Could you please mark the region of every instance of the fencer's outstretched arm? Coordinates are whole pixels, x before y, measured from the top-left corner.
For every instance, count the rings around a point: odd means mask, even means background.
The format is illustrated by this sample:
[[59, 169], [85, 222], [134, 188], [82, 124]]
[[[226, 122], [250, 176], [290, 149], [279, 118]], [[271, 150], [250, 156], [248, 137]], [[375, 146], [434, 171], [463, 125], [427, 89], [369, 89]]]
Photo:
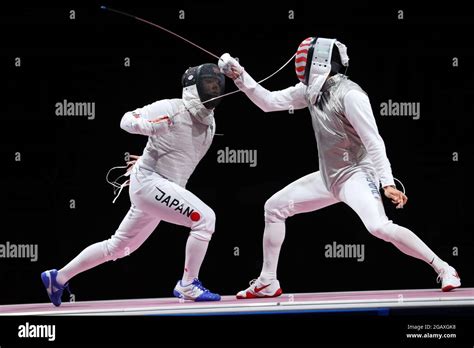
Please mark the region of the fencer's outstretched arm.
[[305, 85], [301, 83], [291, 87], [278, 91], [270, 91], [264, 88], [253, 79], [240, 65], [237, 60], [233, 58], [227, 53], [222, 55], [218, 63], [221, 71], [234, 80], [236, 86], [248, 96], [250, 100], [265, 112], [280, 111], [295, 109], [301, 109], [307, 107], [307, 104], [304, 95], [305, 89]]
[[143, 134], [141, 135], [151, 136], [163, 134], [169, 130], [169, 126], [171, 122], [169, 116], [171, 107], [169, 102], [166, 100], [161, 100], [129, 112], [125, 113], [121, 120], [120, 125], [121, 128], [126, 131], [133, 134]]
[[355, 90], [350, 90], [344, 98], [344, 105], [347, 118], [357, 132], [363, 143], [374, 165], [376, 171], [381, 183], [382, 187], [386, 187], [391, 185], [395, 185], [391, 170], [391, 166], [386, 154], [386, 150], [384, 142], [379, 133], [372, 110], [368, 96], [363, 92]]
[[307, 103], [304, 97], [305, 86], [302, 82], [296, 85], [279, 91], [269, 91], [256, 82], [245, 70], [234, 81], [237, 87], [247, 95], [250, 100], [265, 112], [280, 111], [295, 109], [301, 109], [307, 107]]

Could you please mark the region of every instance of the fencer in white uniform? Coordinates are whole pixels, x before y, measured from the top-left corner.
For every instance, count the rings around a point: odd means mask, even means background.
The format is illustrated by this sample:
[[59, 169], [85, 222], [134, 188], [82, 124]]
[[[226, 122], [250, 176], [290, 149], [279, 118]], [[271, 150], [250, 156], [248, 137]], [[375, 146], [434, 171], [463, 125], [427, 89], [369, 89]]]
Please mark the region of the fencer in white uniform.
[[309, 108], [318, 148], [319, 171], [309, 174], [290, 184], [272, 196], [265, 204], [265, 227], [263, 241], [264, 264], [260, 276], [246, 289], [239, 292], [236, 298], [275, 297], [283, 293], [276, 274], [280, 249], [285, 236], [285, 219], [299, 213], [314, 211], [339, 202], [344, 202], [355, 211], [371, 234], [394, 245], [406, 254], [424, 261], [431, 265], [438, 274], [438, 280], [442, 280], [442, 290], [447, 291], [460, 286], [460, 279], [455, 269], [442, 260], [418, 237], [411, 231], [392, 222], [386, 216], [379, 190], [381, 184], [386, 196], [401, 209], [408, 198], [396, 188], [382, 138], [379, 134], [368, 96], [359, 86], [340, 73], [349, 60], [346, 46], [334, 39], [309, 37], [300, 44], [295, 59], [296, 74], [300, 82], [294, 86], [280, 91], [269, 91], [257, 83], [233, 57], [226, 53], [219, 59], [219, 66], [226, 75], [234, 80], [235, 84], [253, 102], [265, 112]]
[[219, 301], [221, 296], [206, 289], [198, 279], [199, 271], [215, 228], [215, 212], [185, 187], [186, 183], [200, 161], [209, 149], [215, 133], [214, 109], [221, 99], [212, 99], [223, 94], [225, 79], [216, 64], [204, 64], [196, 67], [189, 68], [182, 77], [183, 91], [181, 99], [164, 99], [127, 113], [121, 118], [120, 127], [129, 133], [145, 135], [149, 138], [143, 153], [131, 169], [129, 194], [131, 202], [130, 209], [115, 233], [108, 239], [89, 246], [59, 271], [53, 269], [42, 273], [42, 279], [53, 305], [60, 306], [63, 290], [68, 288], [68, 281], [78, 274], [110, 260], [115, 260], [129, 255], [140, 247], [162, 221], [191, 228], [186, 246], [183, 278], [178, 282], [173, 292], [176, 297], [197, 301]]

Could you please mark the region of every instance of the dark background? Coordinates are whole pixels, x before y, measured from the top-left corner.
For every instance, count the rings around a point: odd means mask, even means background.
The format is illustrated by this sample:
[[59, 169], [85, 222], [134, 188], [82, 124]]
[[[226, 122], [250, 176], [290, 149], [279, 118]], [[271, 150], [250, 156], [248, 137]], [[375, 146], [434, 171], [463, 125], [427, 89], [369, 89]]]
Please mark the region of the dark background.
[[[147, 137], [128, 134], [119, 128], [120, 117], [126, 112], [160, 99], [181, 97], [180, 77], [187, 67], [216, 60], [184, 42], [144, 23], [99, 9], [102, 4], [135, 14], [179, 33], [216, 54], [232, 53], [257, 80], [267, 76], [288, 60], [302, 40], [308, 36], [335, 37], [347, 45], [351, 63], [347, 74], [369, 94], [380, 133], [385, 141], [394, 175], [405, 183], [409, 200], [404, 210], [397, 210], [385, 200], [387, 215], [397, 223], [413, 230], [441, 257], [458, 269], [465, 287], [473, 286], [473, 248], [471, 209], [472, 183], [466, 169], [473, 157], [472, 144], [473, 89], [471, 24], [473, 19], [468, 10], [448, 5], [422, 9], [392, 1], [380, 6], [361, 1], [348, 5], [337, 3], [293, 2], [288, 4], [202, 3], [175, 3], [135, 6], [104, 1], [63, 5], [5, 8], [0, 13], [2, 97], [0, 136], [1, 164], [0, 243], [39, 244], [39, 260], [0, 259], [0, 304], [42, 302], [48, 300], [39, 276], [45, 269], [60, 268], [89, 244], [111, 237], [129, 208], [127, 190], [114, 205], [112, 189], [104, 180], [108, 168], [123, 164], [125, 152], [141, 154]], [[294, 180], [318, 169], [316, 145], [308, 110], [264, 114], [241, 93], [226, 98], [215, 111], [218, 137], [186, 186], [217, 212], [217, 227], [199, 277], [207, 287], [222, 294], [232, 294], [247, 287], [248, 281], [258, 276], [262, 264], [263, 205], [270, 196]], [[436, 288], [436, 275], [428, 265], [404, 255], [391, 245], [370, 235], [354, 212], [342, 203], [317, 212], [295, 216], [287, 221], [287, 236], [282, 251], [278, 276], [285, 293], [387, 289]], [[188, 229], [162, 222], [146, 243], [133, 255], [98, 267], [74, 278], [70, 284], [77, 301], [170, 296], [177, 280], [181, 277]], [[56, 117], [54, 105], [61, 101], [96, 102], [96, 120], [79, 117]], [[421, 102], [421, 118], [379, 116], [380, 103], [390, 100], [401, 102]], [[365, 244], [365, 260], [324, 258], [324, 245], [333, 243]], [[217, 150], [226, 148], [258, 150], [258, 165], [217, 163]], [[297, 83], [292, 63], [263, 85], [274, 91]], [[22, 68], [14, 67], [14, 57], [21, 57]], [[76, 10], [76, 20], [69, 20], [69, 10]], [[404, 20], [397, 20], [397, 10], [404, 10]], [[185, 20], [178, 20], [178, 10], [185, 10]], [[295, 10], [295, 20], [288, 20], [288, 10]], [[124, 67], [124, 57], [131, 57], [131, 67]], [[452, 57], [459, 57], [459, 67], [452, 67]], [[76, 200], [76, 209], [69, 209], [69, 199]], [[15, 152], [21, 152], [21, 162], [15, 162]], [[453, 247], [459, 248], [459, 257], [452, 256]], [[459, 152], [459, 161], [453, 162], [453, 152]], [[227, 92], [236, 88], [228, 79]], [[240, 256], [234, 256], [234, 247], [239, 247]]]

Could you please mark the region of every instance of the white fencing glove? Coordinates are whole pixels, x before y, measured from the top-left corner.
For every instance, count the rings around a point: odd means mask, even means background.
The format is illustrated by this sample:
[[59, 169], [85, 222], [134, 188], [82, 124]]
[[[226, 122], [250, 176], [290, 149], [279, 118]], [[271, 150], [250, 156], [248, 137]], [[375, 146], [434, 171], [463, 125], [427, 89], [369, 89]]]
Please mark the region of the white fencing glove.
[[234, 80], [240, 76], [244, 70], [244, 68], [239, 64], [238, 60], [230, 56], [230, 54], [226, 53], [219, 58], [218, 65], [219, 67], [221, 72], [225, 74], [228, 77]]

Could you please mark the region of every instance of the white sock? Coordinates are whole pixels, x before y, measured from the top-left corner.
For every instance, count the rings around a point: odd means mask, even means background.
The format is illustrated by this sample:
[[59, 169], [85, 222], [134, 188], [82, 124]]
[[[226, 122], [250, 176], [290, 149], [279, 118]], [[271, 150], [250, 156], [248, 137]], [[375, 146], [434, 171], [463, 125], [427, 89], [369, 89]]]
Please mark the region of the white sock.
[[440, 257], [435, 256], [433, 260], [430, 263], [430, 264], [438, 274], [442, 271], [441, 270], [446, 268], [449, 267], [448, 263], [447, 263], [439, 258]]
[[208, 248], [209, 242], [210, 241], [206, 241], [198, 239], [191, 234], [190, 234], [187, 241], [186, 248], [186, 255], [185, 266], [183, 276], [181, 283], [184, 286], [188, 285], [193, 282], [194, 278], [198, 278], [200, 269]]
[[261, 281], [268, 282], [277, 279], [277, 269], [279, 256], [280, 252], [285, 236], [285, 222], [280, 222], [278, 223], [265, 223], [265, 226], [263, 240], [263, 253], [264, 259], [262, 271], [260, 275]]
[[437, 273], [447, 266], [447, 263], [443, 261], [415, 234], [407, 228], [397, 225], [397, 228], [394, 234], [394, 240], [392, 242], [397, 248], [403, 252], [408, 255], [422, 260], [426, 262], [432, 266]]
[[66, 284], [69, 280], [78, 274], [92, 268], [109, 260], [105, 255], [104, 250], [104, 242], [100, 242], [91, 245], [86, 248], [77, 256], [72, 260], [64, 267], [58, 271], [57, 279], [58, 283], [62, 285]]

